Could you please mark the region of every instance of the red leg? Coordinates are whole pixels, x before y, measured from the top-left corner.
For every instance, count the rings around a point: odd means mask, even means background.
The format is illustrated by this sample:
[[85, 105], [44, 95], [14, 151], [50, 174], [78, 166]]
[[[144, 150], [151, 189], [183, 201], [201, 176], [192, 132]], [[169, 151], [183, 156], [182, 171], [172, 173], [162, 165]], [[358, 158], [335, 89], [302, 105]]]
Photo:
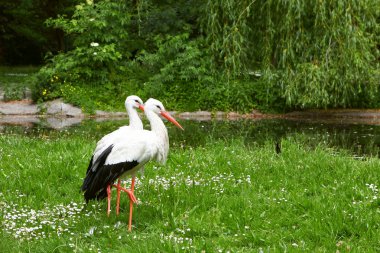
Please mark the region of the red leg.
[[[128, 231], [131, 231], [132, 225], [133, 205], [133, 204], [135, 201], [134, 202], [131, 198], [130, 203], [130, 209], [129, 216]], [[132, 180], [131, 187], [131, 191], [134, 198], [134, 191], [135, 182], [135, 178], [133, 175]], [[133, 199], [137, 200], [136, 199], [136, 198]]]
[[121, 181], [122, 180], [118, 179], [117, 188], [117, 193], [116, 208], [116, 214], [119, 215], [120, 203], [120, 187]]
[[136, 196], [135, 198], [133, 191], [132, 193], [131, 189], [129, 189], [121, 188], [120, 190], [128, 194], [129, 199], [134, 203], [138, 203], [137, 202]]
[[107, 188], [107, 193], [108, 203], [107, 212], [107, 216], [111, 215], [110, 214], [111, 198], [111, 185], [108, 185]]

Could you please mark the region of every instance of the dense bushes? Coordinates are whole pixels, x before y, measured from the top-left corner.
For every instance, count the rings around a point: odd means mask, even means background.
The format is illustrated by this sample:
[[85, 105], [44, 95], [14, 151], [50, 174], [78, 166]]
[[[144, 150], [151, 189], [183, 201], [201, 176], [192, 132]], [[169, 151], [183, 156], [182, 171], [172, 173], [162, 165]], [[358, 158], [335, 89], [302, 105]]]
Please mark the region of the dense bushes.
[[254, 109], [282, 111], [297, 108], [373, 107], [380, 106], [379, 91], [380, 80], [379, 61], [379, 10], [375, 0], [359, 1], [319, 1], [311, 2], [289, 1], [216, 1], [184, 0], [173, 3], [169, 1], [140, 1], [133, 3], [114, 1], [88, 2], [77, 6], [72, 18], [60, 17], [48, 20], [46, 24], [64, 30], [72, 44], [72, 50], [52, 57], [49, 63], [36, 75], [34, 99], [41, 100], [62, 97], [91, 111], [95, 108], [103, 109], [120, 108], [126, 95], [133, 93], [145, 98], [152, 96], [162, 100], [169, 108], [179, 110], [232, 110], [247, 111]]
[[94, 5], [93, 3], [77, 5], [72, 19], [67, 19], [61, 16], [56, 19], [50, 19], [46, 21], [47, 25], [62, 29], [72, 41], [72, 49], [68, 52], [59, 54], [51, 58], [47, 64], [43, 67], [35, 77], [35, 87], [33, 96], [35, 100], [48, 100], [58, 97], [62, 97], [70, 102], [85, 107], [86, 110], [90, 111], [102, 104], [113, 106], [113, 102], [112, 98], [115, 93], [121, 92], [124, 80], [123, 76], [127, 73], [125, 63], [121, 59], [128, 57], [129, 51], [121, 41], [128, 39], [127, 26], [129, 19], [128, 13], [126, 7], [115, 2], [109, 1], [104, 1]]

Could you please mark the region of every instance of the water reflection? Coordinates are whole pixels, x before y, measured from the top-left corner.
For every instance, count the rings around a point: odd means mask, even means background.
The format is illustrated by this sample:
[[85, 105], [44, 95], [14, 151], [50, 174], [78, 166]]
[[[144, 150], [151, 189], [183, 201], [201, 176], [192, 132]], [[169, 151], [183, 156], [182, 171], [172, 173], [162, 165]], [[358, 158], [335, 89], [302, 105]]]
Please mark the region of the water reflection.
[[[333, 123], [324, 123], [312, 121], [303, 121], [280, 119], [264, 119], [256, 120], [249, 119], [232, 121], [222, 120], [206, 121], [180, 120], [181, 125], [185, 128], [184, 132], [171, 125], [167, 124], [172, 145], [173, 147], [184, 146], [201, 146], [210, 141], [221, 139], [227, 142], [237, 138], [242, 139], [247, 146], [251, 146], [260, 145], [266, 142], [273, 142], [274, 148], [276, 142], [280, 142], [283, 138], [300, 138], [302, 135], [302, 141], [311, 146], [315, 146], [322, 142], [332, 147], [340, 148], [349, 150], [353, 152], [358, 156], [375, 155], [379, 155], [380, 139], [380, 126], [376, 125]], [[123, 125], [128, 124], [128, 119], [121, 120], [109, 120], [100, 122], [93, 120], [85, 120], [71, 127], [63, 128], [59, 130], [53, 129], [49, 121], [39, 121], [31, 125], [24, 126], [6, 125], [0, 126], [0, 133], [17, 135], [19, 134], [47, 138], [61, 138], [67, 136], [84, 136], [95, 142], [108, 133]], [[148, 122], [145, 122], [145, 126], [149, 128]]]
[[183, 135], [183, 139], [186, 144], [191, 146], [202, 145], [210, 139], [219, 139], [230, 140], [234, 138], [242, 138], [247, 145], [260, 145], [268, 141], [273, 142], [273, 145], [285, 138], [302, 138], [302, 141], [311, 146], [315, 146], [322, 143], [332, 147], [341, 148], [354, 152], [357, 156], [370, 155], [378, 155], [380, 144], [380, 126], [376, 125], [351, 124], [310, 122], [280, 119], [263, 119], [259, 120], [218, 121], [204, 122], [190, 122], [184, 123], [186, 131], [183, 134], [175, 130], [172, 134], [175, 140], [182, 137], [176, 135]]

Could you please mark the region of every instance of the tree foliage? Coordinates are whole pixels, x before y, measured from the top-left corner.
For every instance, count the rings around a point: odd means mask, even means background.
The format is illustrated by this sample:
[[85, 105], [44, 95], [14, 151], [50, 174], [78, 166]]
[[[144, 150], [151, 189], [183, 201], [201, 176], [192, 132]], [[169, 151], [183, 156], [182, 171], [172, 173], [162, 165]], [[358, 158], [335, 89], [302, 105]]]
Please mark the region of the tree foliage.
[[[127, 26], [130, 20], [126, 6], [114, 1], [104, 1], [94, 4], [91, 0], [86, 3], [77, 5], [73, 15], [69, 18], [61, 16], [55, 19], [49, 19], [45, 22], [48, 26], [60, 29], [65, 32], [72, 43], [72, 49], [66, 52], [51, 57], [49, 61], [39, 72], [35, 77], [34, 99], [47, 100], [58, 97], [65, 97], [69, 102], [88, 107], [89, 112], [96, 107], [94, 103], [107, 103], [105, 100], [112, 96], [112, 94], [120, 92], [121, 88], [119, 84], [122, 82], [121, 78], [125, 72], [125, 67], [123, 64], [123, 59], [128, 59], [130, 52], [126, 46], [120, 42], [128, 39]], [[91, 89], [98, 86], [104, 88], [100, 91], [105, 95], [92, 102]]]
[[364, 106], [370, 101], [374, 101], [378, 94], [379, 82], [379, 6], [377, 1], [297, 1], [229, 1], [221, 0], [219, 1], [208, 1], [205, 27], [217, 68], [221, 68], [229, 76], [238, 77], [253, 71], [259, 71], [272, 76], [275, 83], [267, 84], [280, 88], [289, 106], [306, 108], [311, 107], [333, 107]]
[[12, 1], [4, 0], [0, 0], [0, 64], [7, 64], [22, 65], [31, 64], [39, 64], [43, 63], [44, 54], [48, 52], [53, 52], [64, 51], [66, 44], [64, 40], [64, 35], [62, 31], [58, 29], [51, 29], [44, 26], [45, 20], [50, 17], [56, 17], [57, 13], [71, 15], [75, 4], [81, 0], [58, 0], [54, 1], [44, 0], [16, 0]]
[[53, 96], [61, 96], [57, 84], [48, 84], [54, 75], [60, 78], [60, 84], [83, 85], [90, 84], [94, 87], [106, 87], [121, 96], [128, 92], [137, 93], [144, 97], [154, 96], [169, 103], [174, 96], [178, 108], [238, 110], [249, 110], [253, 108], [306, 108], [371, 107], [380, 106], [379, 91], [379, 74], [380, 8], [376, 0], [355, 1], [351, 0], [328, 1], [324, 0], [306, 1], [242, 0], [230, 1], [226, 0], [206, 1], [196, 0], [128, 1], [104, 0], [77, 5], [73, 16], [62, 16], [46, 21], [49, 26], [64, 31], [71, 44], [71, 50], [53, 57], [48, 65], [42, 69], [38, 77], [36, 97], [40, 97], [45, 90]]

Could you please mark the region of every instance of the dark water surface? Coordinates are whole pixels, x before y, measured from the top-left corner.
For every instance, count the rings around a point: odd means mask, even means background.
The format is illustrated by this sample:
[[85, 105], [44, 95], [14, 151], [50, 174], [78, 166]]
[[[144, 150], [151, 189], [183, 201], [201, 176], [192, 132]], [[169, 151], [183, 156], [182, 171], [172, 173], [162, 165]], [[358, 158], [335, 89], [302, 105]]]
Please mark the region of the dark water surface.
[[[227, 141], [227, 142], [237, 138], [242, 139], [247, 146], [254, 145], [260, 145], [266, 142], [280, 143], [282, 139], [293, 138], [302, 139], [306, 144], [314, 146], [323, 143], [331, 147], [349, 150], [356, 156], [376, 156], [379, 154], [380, 142], [380, 125], [357, 124], [340, 122], [330, 123], [325, 123], [314, 121], [284, 120], [286, 119], [264, 119], [256, 120], [249, 119], [245, 120], [228, 121], [228, 120], [199, 121], [189, 120], [180, 120], [181, 125], [186, 129], [182, 131], [167, 123], [172, 147], [180, 145], [195, 147], [204, 145], [208, 142], [220, 139]], [[127, 125], [129, 120], [112, 120], [100, 122], [93, 120], [86, 120], [76, 125], [58, 130], [52, 129], [42, 123], [38, 123], [27, 127], [23, 126], [7, 125], [0, 126], [0, 134], [27, 135], [36, 137], [53, 138], [77, 135], [84, 136], [95, 143], [98, 140], [104, 135], [114, 130], [123, 125]], [[147, 127], [148, 124], [143, 124]]]

